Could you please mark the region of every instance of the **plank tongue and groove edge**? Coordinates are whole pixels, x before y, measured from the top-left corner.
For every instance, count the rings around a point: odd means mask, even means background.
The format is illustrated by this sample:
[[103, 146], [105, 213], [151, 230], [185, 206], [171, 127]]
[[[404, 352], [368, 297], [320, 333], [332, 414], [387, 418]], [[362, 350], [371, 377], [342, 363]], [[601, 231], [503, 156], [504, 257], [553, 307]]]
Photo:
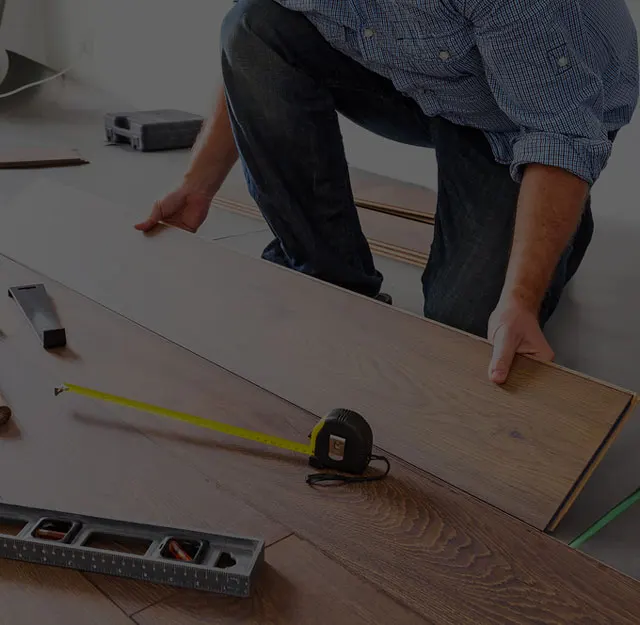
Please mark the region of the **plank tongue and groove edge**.
[[552, 365], [518, 356], [508, 383], [502, 388], [489, 383], [486, 372], [492, 348], [482, 340], [257, 259], [236, 253], [175, 228], [162, 228], [150, 237], [140, 234], [126, 216], [132, 212], [95, 196], [44, 180], [35, 184], [1, 212], [0, 252], [88, 296], [111, 309], [281, 397], [319, 416], [338, 405], [364, 413], [374, 429], [376, 443], [385, 450], [538, 528], [553, 529], [582, 488], [636, 402], [635, 394]]

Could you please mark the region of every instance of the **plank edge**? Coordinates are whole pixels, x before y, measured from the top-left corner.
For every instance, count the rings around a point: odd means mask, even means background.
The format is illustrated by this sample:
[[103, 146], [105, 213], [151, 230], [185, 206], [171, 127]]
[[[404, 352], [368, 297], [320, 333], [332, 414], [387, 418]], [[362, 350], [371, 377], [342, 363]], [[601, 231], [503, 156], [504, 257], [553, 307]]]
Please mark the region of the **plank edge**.
[[622, 427], [630, 417], [640, 400], [640, 397], [636, 394], [632, 394], [623, 411], [612, 425], [608, 433], [594, 453], [591, 459], [582, 472], [545, 529], [546, 532], [553, 533], [574, 504], [576, 500], [616, 439], [619, 432]]

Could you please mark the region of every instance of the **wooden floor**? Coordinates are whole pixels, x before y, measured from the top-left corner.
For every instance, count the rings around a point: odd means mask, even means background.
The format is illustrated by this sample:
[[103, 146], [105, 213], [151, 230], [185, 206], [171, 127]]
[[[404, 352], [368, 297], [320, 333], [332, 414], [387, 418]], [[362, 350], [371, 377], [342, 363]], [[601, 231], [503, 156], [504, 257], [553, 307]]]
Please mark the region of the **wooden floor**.
[[3, 562], [0, 571], [1, 624], [30, 625], [34, 623], [151, 624], [230, 623], [247, 624], [383, 623], [447, 625], [596, 623], [636, 624], [640, 606], [640, 584], [596, 562], [539, 531], [398, 458], [392, 458], [392, 473], [385, 482], [334, 488], [309, 488], [303, 479], [310, 470], [302, 457], [279, 453], [170, 420], [70, 394], [54, 397], [53, 388], [63, 382], [86, 385], [303, 441], [317, 417], [53, 281], [0, 256], [0, 288], [43, 281], [68, 331], [68, 347], [46, 353], [11, 299], [0, 300], [3, 336], [0, 346], [0, 381], [15, 413], [14, 425], [0, 440], [0, 491], [5, 502], [49, 507], [140, 521], [261, 535], [267, 540], [266, 565], [250, 600], [229, 599], [102, 576]]
[[[491, 349], [486, 342], [255, 259], [231, 252], [185, 232], [167, 228], [148, 238], [133, 229], [126, 210], [97, 198], [54, 183], [44, 182], [33, 187], [3, 211], [0, 247], [5, 254], [87, 295], [140, 324], [319, 416], [339, 404], [363, 412], [372, 424], [377, 442], [391, 453], [539, 529], [552, 529], [576, 497], [635, 403], [635, 395], [553, 366], [518, 357], [510, 382], [502, 389], [488, 382], [486, 375]], [[65, 250], [64, 254], [50, 254], [51, 240]]]

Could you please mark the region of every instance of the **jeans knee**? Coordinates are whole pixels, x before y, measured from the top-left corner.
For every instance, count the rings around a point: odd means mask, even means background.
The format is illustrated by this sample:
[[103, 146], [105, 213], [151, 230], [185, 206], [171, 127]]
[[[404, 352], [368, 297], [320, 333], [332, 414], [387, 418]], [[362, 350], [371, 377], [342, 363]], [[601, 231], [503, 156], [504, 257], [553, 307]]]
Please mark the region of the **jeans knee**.
[[241, 64], [244, 71], [259, 65], [262, 56], [258, 47], [269, 40], [269, 34], [275, 31], [280, 25], [282, 18], [281, 11], [284, 9], [273, 0], [239, 0], [227, 14], [223, 20], [221, 28], [220, 49], [225, 66], [232, 67], [236, 64]]

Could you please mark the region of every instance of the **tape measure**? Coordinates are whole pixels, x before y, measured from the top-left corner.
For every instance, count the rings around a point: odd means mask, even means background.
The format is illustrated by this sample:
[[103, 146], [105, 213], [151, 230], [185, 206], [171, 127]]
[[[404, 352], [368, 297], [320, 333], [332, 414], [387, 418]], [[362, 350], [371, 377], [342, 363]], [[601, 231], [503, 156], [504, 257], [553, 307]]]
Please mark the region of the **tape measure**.
[[[336, 470], [350, 475], [343, 475], [328, 473], [313, 474], [307, 477], [307, 483], [314, 484], [319, 482], [338, 481], [346, 483], [376, 481], [384, 478], [389, 473], [390, 465], [385, 457], [373, 454], [373, 434], [370, 426], [364, 417], [355, 411], [341, 408], [332, 410], [316, 424], [309, 436], [310, 442], [306, 444], [296, 442], [186, 413], [181, 412], [72, 384], [64, 384], [54, 390], [56, 396], [68, 391], [102, 401], [116, 404], [180, 421], [228, 435], [308, 456], [310, 466], [320, 470]], [[364, 475], [372, 460], [381, 460], [387, 465], [383, 474]]]

